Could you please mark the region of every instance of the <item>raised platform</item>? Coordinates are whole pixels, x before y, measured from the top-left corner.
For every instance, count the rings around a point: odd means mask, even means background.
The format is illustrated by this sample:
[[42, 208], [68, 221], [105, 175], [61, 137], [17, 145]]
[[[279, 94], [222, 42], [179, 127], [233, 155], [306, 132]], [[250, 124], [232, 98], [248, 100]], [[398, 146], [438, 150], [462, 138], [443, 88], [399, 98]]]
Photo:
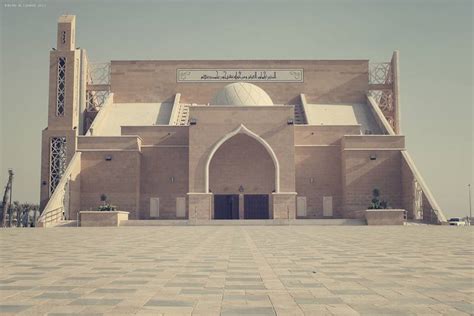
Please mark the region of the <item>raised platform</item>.
[[130, 220], [121, 222], [121, 226], [263, 226], [272, 225], [276, 226], [281, 225], [317, 225], [321, 226], [362, 225], [366, 225], [365, 219], [297, 219], [292, 220], [278, 219], [269, 219], [267, 220], [200, 220], [196, 221], [190, 220]]

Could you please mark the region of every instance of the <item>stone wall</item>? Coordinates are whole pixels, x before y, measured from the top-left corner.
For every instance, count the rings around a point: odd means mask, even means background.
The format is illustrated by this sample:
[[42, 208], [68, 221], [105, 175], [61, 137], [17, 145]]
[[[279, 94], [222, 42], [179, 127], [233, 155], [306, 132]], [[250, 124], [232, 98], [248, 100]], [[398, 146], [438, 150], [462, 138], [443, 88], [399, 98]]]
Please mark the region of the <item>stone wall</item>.
[[247, 60], [243, 61], [235, 60], [207, 60], [199, 61], [111, 61], [111, 89], [115, 96], [115, 102], [121, 103], [134, 102], [173, 102], [176, 93], [181, 93], [181, 102], [190, 103], [207, 104], [218, 90], [231, 82], [177, 83], [177, 68], [214, 69], [304, 69], [304, 82], [289, 83], [285, 82], [254, 82], [267, 92], [275, 104], [294, 104], [299, 103], [299, 93], [306, 94], [308, 103], [364, 103], [368, 86], [368, 60]]
[[295, 192], [294, 133], [294, 125], [287, 125], [288, 118], [293, 117], [293, 106], [277, 106], [219, 107], [215, 106], [209, 107], [203, 107], [191, 107], [190, 116], [196, 120], [197, 124], [189, 127], [189, 192], [206, 192], [206, 164], [214, 147], [229, 134], [239, 129], [241, 124], [267, 142], [275, 154], [280, 166], [280, 192]]
[[323, 218], [323, 196], [333, 196], [333, 217], [342, 217], [342, 195], [341, 156], [341, 151], [340, 146], [334, 145], [330, 145], [322, 146], [299, 146], [295, 148], [296, 180], [296, 191], [299, 196], [305, 196], [307, 205], [307, 218]]
[[[104, 193], [107, 197], [109, 202], [121, 210], [130, 212], [130, 219], [139, 219], [138, 209], [139, 210], [138, 200], [140, 189], [140, 153], [136, 151], [83, 151], [81, 161], [81, 210], [96, 210], [101, 203], [100, 196]], [[105, 156], [110, 156], [113, 160], [107, 161]]]
[[159, 219], [172, 219], [176, 218], [176, 198], [181, 197], [187, 198], [189, 173], [188, 170], [188, 147], [143, 147], [141, 158], [141, 179], [140, 210], [140, 219], [145, 219], [150, 218], [150, 198], [155, 197], [160, 198]]
[[213, 158], [210, 165], [210, 176], [209, 185], [210, 189], [213, 194], [240, 194], [239, 189], [241, 185], [245, 194], [271, 194], [275, 189], [275, 166], [270, 156], [263, 146], [253, 138], [243, 134], [238, 134], [231, 138], [218, 149]]
[[341, 141], [342, 153], [342, 184], [344, 217], [349, 218], [364, 218], [365, 214], [365, 209], [369, 207], [372, 197], [372, 192], [375, 188], [380, 191], [382, 200], [386, 200], [391, 208], [403, 209], [401, 162], [402, 157], [401, 153], [405, 145], [403, 136], [381, 135], [352, 135], [350, 136], [344, 136]]

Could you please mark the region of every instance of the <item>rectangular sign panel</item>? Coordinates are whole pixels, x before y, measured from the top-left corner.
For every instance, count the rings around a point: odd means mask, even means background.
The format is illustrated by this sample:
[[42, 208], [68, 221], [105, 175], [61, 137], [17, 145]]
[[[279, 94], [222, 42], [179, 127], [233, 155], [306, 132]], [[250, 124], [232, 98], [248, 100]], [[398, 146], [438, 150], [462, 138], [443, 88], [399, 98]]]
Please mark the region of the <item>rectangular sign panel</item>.
[[177, 82], [221, 82], [225, 81], [232, 82], [238, 81], [255, 82], [304, 82], [304, 76], [303, 69], [177, 69]]

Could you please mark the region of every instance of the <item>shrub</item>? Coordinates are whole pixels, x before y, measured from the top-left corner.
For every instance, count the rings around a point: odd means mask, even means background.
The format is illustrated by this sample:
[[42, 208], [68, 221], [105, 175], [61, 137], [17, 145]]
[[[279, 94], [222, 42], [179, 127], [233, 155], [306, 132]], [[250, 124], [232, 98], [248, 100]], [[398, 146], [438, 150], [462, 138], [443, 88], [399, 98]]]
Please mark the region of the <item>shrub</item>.
[[389, 208], [388, 202], [380, 199], [380, 190], [379, 190], [375, 188], [372, 192], [372, 196], [371, 205], [367, 208], [372, 209], [385, 209]]
[[116, 211], [116, 206], [109, 204], [103, 204], [105, 205], [100, 205], [97, 210], [100, 211]]

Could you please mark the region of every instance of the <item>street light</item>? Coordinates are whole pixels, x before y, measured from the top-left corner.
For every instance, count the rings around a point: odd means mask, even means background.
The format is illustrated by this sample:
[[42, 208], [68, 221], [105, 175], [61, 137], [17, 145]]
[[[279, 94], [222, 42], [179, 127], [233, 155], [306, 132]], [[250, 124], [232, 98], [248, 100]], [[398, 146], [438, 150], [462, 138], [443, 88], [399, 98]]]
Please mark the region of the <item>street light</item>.
[[468, 184], [469, 196], [469, 223], [470, 223], [472, 216], [472, 210], [471, 195], [471, 184]]

